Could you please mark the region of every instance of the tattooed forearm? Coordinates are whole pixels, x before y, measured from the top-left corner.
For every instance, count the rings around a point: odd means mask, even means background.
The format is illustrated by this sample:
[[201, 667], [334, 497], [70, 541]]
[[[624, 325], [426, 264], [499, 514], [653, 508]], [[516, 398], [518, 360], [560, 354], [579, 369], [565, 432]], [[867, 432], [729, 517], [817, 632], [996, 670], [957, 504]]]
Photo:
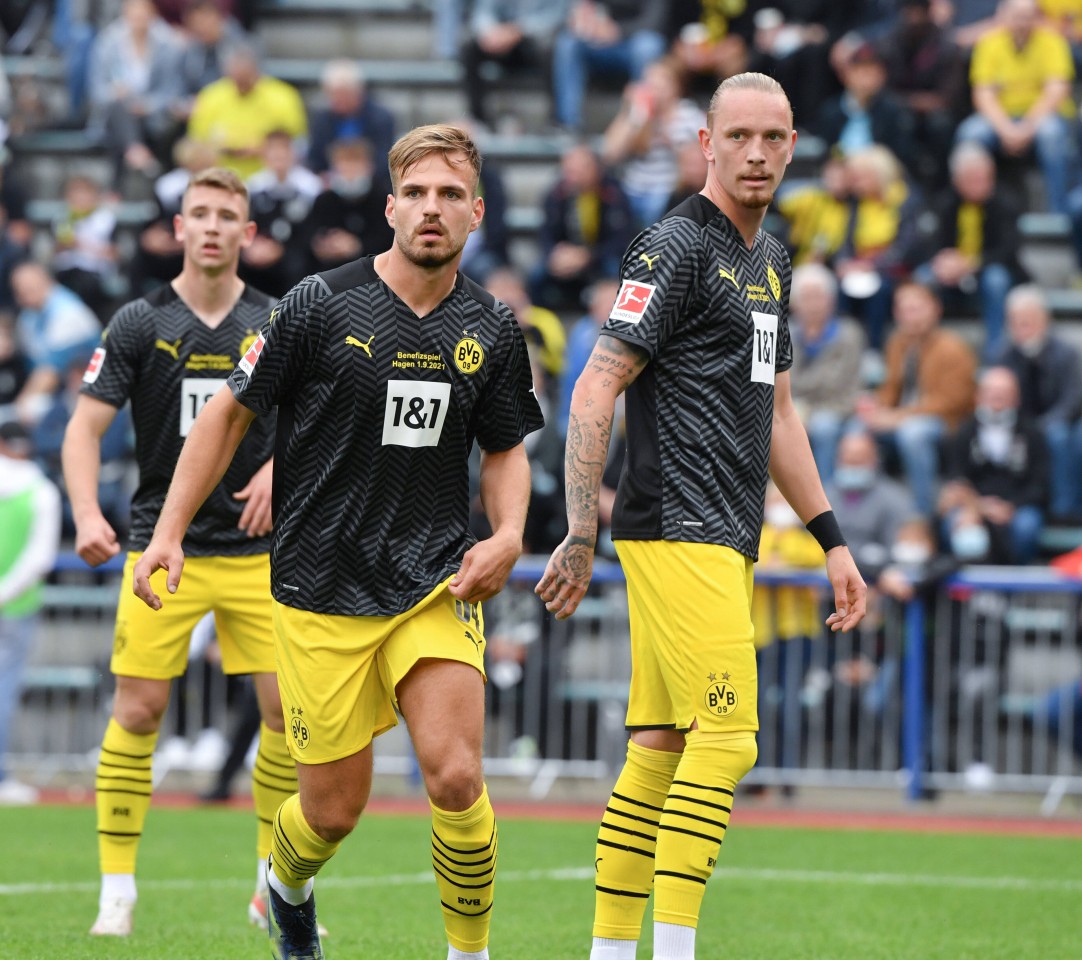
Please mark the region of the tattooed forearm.
[[592, 543], [596, 538], [598, 519], [598, 500], [601, 480], [611, 435], [612, 417], [586, 418], [578, 416], [573, 406], [569, 419], [565, 459], [565, 488], [569, 530], [572, 535], [586, 538]]

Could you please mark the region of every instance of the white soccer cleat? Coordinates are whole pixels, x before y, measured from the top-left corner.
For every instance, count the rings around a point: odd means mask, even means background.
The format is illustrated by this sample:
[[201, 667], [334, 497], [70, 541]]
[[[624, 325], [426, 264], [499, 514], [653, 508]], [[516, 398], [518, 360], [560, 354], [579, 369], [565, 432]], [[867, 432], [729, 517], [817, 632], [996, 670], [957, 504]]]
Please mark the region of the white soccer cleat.
[[98, 917], [89, 932], [93, 936], [112, 936], [125, 937], [131, 934], [133, 926], [133, 912], [136, 901], [117, 897], [104, 901], [100, 904]]

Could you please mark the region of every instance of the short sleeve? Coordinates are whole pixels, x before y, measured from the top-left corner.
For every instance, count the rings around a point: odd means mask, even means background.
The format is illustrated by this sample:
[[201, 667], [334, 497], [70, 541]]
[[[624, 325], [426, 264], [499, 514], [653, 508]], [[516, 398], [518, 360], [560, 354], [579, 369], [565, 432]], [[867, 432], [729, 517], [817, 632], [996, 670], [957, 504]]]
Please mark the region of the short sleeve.
[[142, 359], [145, 354], [145, 341], [151, 319], [143, 301], [135, 301], [120, 309], [109, 322], [92, 354], [84, 373], [80, 393], [120, 408], [128, 401], [142, 365]]
[[503, 326], [506, 347], [501, 358], [494, 358], [496, 372], [481, 396], [475, 422], [475, 433], [480, 447], [486, 451], [497, 452], [516, 446], [526, 435], [544, 427], [544, 419], [534, 391], [533, 379], [525, 339], [517, 323], [509, 317]]

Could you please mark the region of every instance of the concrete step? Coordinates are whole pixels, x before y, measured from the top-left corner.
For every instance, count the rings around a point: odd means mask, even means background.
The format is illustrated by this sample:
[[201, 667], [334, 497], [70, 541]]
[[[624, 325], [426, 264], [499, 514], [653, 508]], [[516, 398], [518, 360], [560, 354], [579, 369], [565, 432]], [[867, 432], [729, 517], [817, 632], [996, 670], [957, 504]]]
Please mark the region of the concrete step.
[[391, 13], [360, 10], [334, 15], [314, 16], [301, 10], [264, 19], [259, 23], [256, 33], [267, 56], [284, 58], [303, 57], [323, 58], [348, 57], [367, 59], [412, 59], [420, 65], [433, 56], [433, 32], [430, 12], [405, 12]]

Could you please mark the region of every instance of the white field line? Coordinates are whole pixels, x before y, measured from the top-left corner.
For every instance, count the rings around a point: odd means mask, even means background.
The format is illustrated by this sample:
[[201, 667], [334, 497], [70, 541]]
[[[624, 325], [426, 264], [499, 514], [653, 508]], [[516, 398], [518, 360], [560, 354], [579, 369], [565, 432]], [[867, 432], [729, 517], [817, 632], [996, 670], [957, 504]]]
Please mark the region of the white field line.
[[[719, 868], [714, 875], [714, 882], [745, 881], [817, 885], [841, 884], [867, 886], [902, 887], [909, 886], [960, 889], [1082, 893], [1082, 880], [1009, 876], [990, 877], [892, 873], [752, 868]], [[435, 880], [430, 872], [381, 876], [321, 877], [317, 884], [322, 888], [367, 888], [391, 886], [422, 886], [432, 884]], [[583, 882], [594, 879], [594, 869], [586, 867], [569, 867], [559, 869], [523, 871], [502, 870], [496, 875], [500, 884], [539, 881], [564, 881]], [[96, 880], [61, 883], [34, 883], [0, 884], [0, 896], [50, 895], [60, 893], [96, 893], [100, 886]], [[138, 880], [142, 890], [178, 890], [246, 888], [252, 881], [239, 878], [157, 880], [147, 878]]]

